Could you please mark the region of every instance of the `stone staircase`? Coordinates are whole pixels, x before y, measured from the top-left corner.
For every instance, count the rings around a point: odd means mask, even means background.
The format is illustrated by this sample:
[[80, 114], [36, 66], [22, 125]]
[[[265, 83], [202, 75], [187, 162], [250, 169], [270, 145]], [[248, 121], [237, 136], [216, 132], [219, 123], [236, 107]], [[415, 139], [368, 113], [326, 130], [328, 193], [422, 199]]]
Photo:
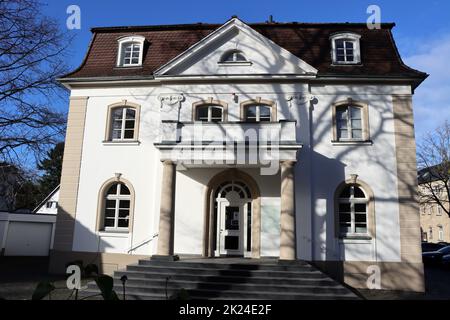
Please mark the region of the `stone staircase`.
[[[314, 267], [304, 262], [296, 262], [292, 264], [279, 264], [276, 260], [270, 261], [258, 261], [247, 259], [224, 260], [220, 259], [188, 260], [173, 261], [140, 260], [137, 264], [128, 265], [125, 271], [115, 271], [114, 276], [114, 289], [122, 299], [123, 286], [120, 278], [125, 275], [129, 278], [126, 283], [126, 298], [143, 300], [156, 299], [172, 299], [176, 298], [203, 299], [278, 300], [323, 299], [359, 299], [352, 291], [332, 279]], [[87, 293], [99, 292], [94, 283], [89, 283]]]

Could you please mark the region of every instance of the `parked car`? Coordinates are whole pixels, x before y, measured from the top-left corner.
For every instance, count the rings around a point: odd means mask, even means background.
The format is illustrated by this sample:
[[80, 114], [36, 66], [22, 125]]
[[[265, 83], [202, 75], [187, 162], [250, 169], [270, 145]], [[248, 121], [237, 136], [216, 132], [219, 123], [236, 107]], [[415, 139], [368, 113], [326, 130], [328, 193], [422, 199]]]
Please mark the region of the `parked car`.
[[442, 265], [445, 267], [450, 268], [450, 254], [446, 254], [448, 255], [444, 255], [442, 258]]
[[422, 252], [433, 252], [438, 250], [448, 245], [447, 243], [436, 243], [422, 242]]
[[434, 251], [424, 252], [422, 253], [423, 261], [426, 264], [441, 265], [447, 262], [450, 257], [446, 257], [450, 255], [450, 246], [446, 246]]

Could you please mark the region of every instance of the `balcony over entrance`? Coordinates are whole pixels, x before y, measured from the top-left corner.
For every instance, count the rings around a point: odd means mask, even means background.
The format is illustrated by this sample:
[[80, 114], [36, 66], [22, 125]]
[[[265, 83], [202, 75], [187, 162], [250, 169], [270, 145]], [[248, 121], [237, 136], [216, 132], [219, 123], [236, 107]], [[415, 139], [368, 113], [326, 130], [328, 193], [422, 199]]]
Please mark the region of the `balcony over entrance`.
[[183, 123], [172, 121], [162, 121], [161, 126], [161, 133], [159, 141], [155, 142], [155, 146], [161, 151], [161, 161], [169, 160], [189, 166], [216, 165], [224, 164], [229, 165], [235, 164], [260, 166], [265, 165], [272, 161], [296, 161], [297, 153], [301, 146], [296, 139], [296, 121], [263, 122], [259, 123], [235, 122], [224, 123], [220, 122], [197, 122]]

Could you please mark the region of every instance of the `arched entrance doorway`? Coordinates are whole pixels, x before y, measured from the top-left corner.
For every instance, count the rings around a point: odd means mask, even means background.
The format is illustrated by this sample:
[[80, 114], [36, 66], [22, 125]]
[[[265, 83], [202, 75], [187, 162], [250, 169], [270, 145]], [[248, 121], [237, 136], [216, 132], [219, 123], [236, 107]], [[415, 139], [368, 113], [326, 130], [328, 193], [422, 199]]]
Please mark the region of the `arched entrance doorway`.
[[260, 258], [260, 231], [261, 227], [260, 198], [260, 194], [258, 186], [252, 177], [245, 173], [236, 169], [229, 169], [218, 174], [209, 182], [206, 194], [204, 233], [204, 248], [203, 253], [205, 257], [224, 256], [242, 256], [256, 258]]
[[251, 252], [251, 194], [249, 189], [242, 181], [231, 181], [222, 183], [216, 190], [215, 195], [215, 215], [217, 218], [217, 228], [215, 256], [231, 255], [244, 256], [246, 252]]

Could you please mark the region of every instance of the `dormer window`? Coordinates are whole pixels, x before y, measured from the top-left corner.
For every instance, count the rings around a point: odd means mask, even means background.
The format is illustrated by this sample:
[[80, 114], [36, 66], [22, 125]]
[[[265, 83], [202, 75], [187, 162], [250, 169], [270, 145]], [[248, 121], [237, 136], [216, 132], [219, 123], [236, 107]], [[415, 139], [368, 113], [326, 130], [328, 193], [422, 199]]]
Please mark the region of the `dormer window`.
[[119, 39], [119, 49], [117, 62], [117, 66], [122, 67], [137, 67], [142, 65], [143, 55], [143, 50], [144, 46], [145, 38], [140, 36], [132, 36]]
[[331, 36], [332, 48], [332, 58], [333, 64], [340, 65], [348, 65], [359, 64], [361, 63], [360, 44], [360, 40], [361, 36], [356, 34], [350, 33], [342, 33]]

